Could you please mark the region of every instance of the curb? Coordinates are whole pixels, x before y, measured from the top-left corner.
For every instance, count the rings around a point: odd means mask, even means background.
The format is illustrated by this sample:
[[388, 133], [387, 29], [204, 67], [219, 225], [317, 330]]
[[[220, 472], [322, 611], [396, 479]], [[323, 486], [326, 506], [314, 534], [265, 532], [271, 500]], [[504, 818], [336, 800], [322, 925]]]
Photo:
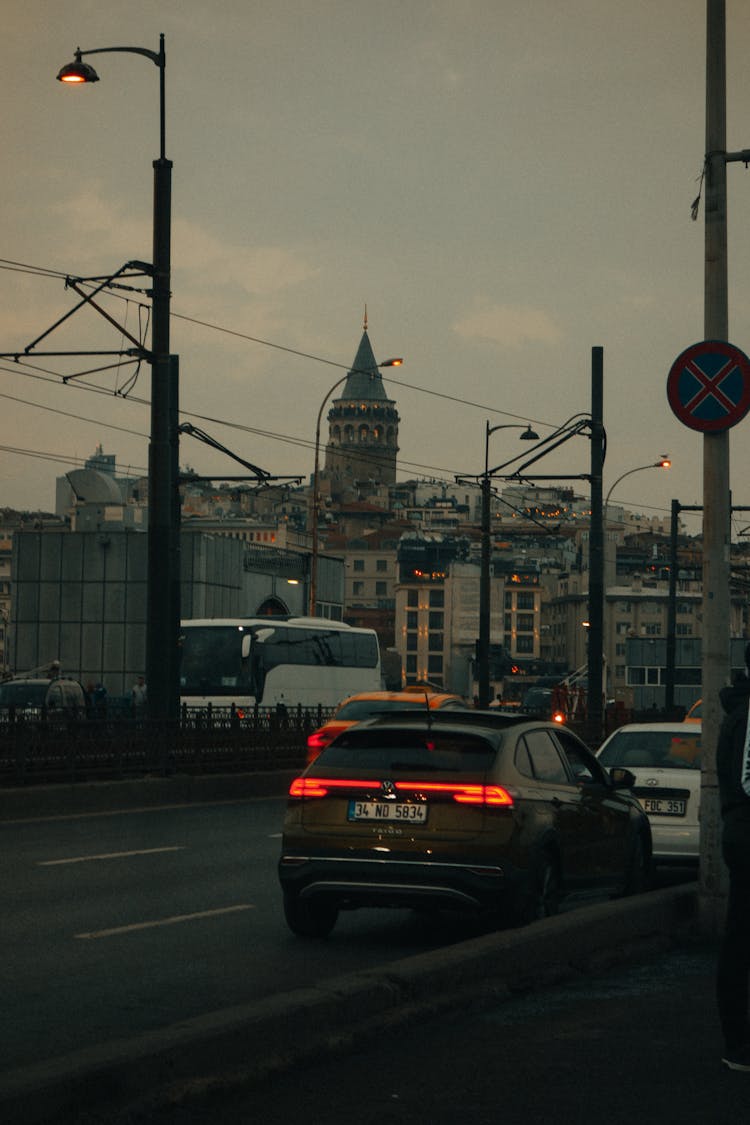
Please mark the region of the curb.
[[305, 1060], [334, 1051], [377, 1031], [458, 1006], [506, 999], [517, 993], [641, 958], [691, 939], [697, 932], [698, 902], [696, 885], [681, 885], [627, 899], [581, 908], [521, 929], [489, 934], [463, 943], [397, 961], [377, 970], [354, 973], [247, 1005], [220, 1010], [126, 1040], [115, 1041], [0, 1075], [0, 1112], [4, 1121], [34, 1125], [45, 1121], [82, 1120], [89, 1114], [105, 1113], [101, 1120], [114, 1120], [118, 1108], [158, 1107], [252, 1082]]

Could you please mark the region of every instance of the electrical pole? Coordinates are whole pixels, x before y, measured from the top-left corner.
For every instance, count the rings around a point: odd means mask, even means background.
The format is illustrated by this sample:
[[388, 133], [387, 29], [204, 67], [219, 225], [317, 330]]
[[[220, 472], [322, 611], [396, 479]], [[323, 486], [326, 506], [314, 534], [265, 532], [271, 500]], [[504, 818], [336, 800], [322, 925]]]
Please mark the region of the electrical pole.
[[604, 581], [603, 475], [604, 443], [603, 410], [603, 347], [595, 346], [592, 350], [590, 482], [591, 511], [589, 533], [589, 622], [587, 660], [588, 666], [587, 715], [588, 736], [592, 746], [597, 749], [603, 738], [603, 695], [605, 687], [603, 673]]
[[[727, 888], [720, 847], [721, 824], [716, 769], [716, 745], [722, 716], [719, 692], [730, 680], [730, 544], [729, 431], [705, 432], [703, 440], [703, 614], [702, 681], [703, 713], [702, 728], [701, 829], [699, 895], [702, 930], [710, 936], [719, 932]], [[704, 310], [704, 339], [728, 341], [726, 137], [726, 0], [707, 0]]]

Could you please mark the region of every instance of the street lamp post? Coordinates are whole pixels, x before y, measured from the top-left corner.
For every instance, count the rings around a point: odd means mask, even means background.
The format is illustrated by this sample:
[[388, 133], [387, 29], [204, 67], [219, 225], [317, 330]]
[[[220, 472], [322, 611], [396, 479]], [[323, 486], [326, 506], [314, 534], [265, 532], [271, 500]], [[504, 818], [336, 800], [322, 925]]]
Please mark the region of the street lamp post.
[[121, 46], [86, 50], [76, 49], [74, 62], [63, 67], [56, 76], [62, 83], [79, 85], [99, 81], [97, 72], [81, 57], [104, 53], [134, 53], [150, 59], [159, 69], [160, 86], [159, 107], [160, 150], [154, 168], [151, 350], [144, 354], [151, 366], [151, 424], [148, 470], [149, 511], [148, 526], [146, 668], [149, 718], [157, 720], [175, 719], [179, 710], [178, 640], [180, 619], [180, 517], [178, 483], [178, 360], [170, 352], [171, 248], [171, 162], [165, 154], [165, 47], [162, 33], [158, 52], [139, 47]]
[[[334, 392], [347, 381], [354, 371], [349, 371], [331, 386], [322, 401], [317, 415], [314, 454], [314, 467], [312, 493], [310, 577], [308, 595], [308, 611], [310, 616], [316, 616], [318, 577], [319, 547], [319, 490], [320, 470], [319, 466], [320, 434], [323, 410]], [[402, 366], [403, 357], [394, 357], [377, 364], [377, 368]], [[361, 373], [371, 375], [371, 371]]]
[[609, 489], [606, 495], [603, 506], [604, 524], [606, 529], [608, 522], [608, 506], [611, 495], [617, 485], [628, 476], [638, 472], [653, 468], [660, 468], [668, 470], [671, 466], [671, 461], [667, 456], [663, 456], [660, 460], [646, 465], [636, 467], [626, 471], [615, 480]]
[[495, 432], [502, 429], [515, 428], [523, 430], [519, 440], [538, 440], [538, 436], [529, 425], [525, 426], [518, 424], [502, 424], [491, 427], [486, 420], [485, 435], [485, 466], [481, 481], [481, 545], [480, 568], [479, 629], [477, 651], [477, 679], [479, 706], [484, 709], [490, 705], [490, 677], [489, 673], [491, 600], [490, 564], [491, 556], [491, 485], [492, 473], [489, 468], [489, 437]]
[[[621, 481], [635, 473], [654, 468], [671, 469], [671, 460], [666, 456], [662, 456], [658, 461], [630, 469], [619, 476], [610, 487], [603, 502], [602, 509], [602, 542], [604, 543], [608, 525], [608, 509], [610, 498], [614, 490]], [[601, 619], [602, 653], [602, 687], [606, 692], [605, 667], [604, 659], [606, 655], [607, 648], [604, 637], [604, 604], [606, 600], [607, 572], [607, 553], [603, 546], [602, 559]], [[617, 547], [615, 544], [613, 577], [616, 585], [617, 563]]]

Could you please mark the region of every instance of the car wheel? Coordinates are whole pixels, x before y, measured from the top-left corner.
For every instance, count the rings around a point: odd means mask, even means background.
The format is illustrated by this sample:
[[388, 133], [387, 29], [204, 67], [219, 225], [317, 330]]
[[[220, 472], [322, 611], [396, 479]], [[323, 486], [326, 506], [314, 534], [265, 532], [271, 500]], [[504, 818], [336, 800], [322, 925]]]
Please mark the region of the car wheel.
[[651, 862], [649, 849], [640, 830], [635, 837], [630, 852], [623, 891], [625, 896], [641, 893], [649, 888], [651, 880]]
[[328, 903], [301, 901], [297, 896], [287, 892], [284, 896], [284, 912], [286, 921], [292, 932], [299, 936], [313, 938], [323, 938], [328, 936], [335, 925], [338, 915], [338, 908]]
[[523, 925], [558, 913], [561, 895], [561, 881], [559, 861], [548, 849], [541, 853], [521, 893], [521, 897], [514, 914], [514, 920], [517, 925]]

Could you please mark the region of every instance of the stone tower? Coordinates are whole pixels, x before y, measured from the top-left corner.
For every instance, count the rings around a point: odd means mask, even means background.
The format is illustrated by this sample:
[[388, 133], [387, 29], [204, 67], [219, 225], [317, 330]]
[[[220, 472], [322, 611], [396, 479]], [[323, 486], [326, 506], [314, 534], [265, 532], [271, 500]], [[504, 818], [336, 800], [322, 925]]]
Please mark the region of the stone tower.
[[329, 436], [325, 451], [324, 475], [330, 483], [330, 491], [333, 496], [360, 483], [390, 484], [395, 482], [398, 447], [398, 429], [399, 417], [394, 400], [388, 399], [370, 342], [365, 318], [364, 329], [357, 353], [340, 398], [333, 400], [328, 416]]

